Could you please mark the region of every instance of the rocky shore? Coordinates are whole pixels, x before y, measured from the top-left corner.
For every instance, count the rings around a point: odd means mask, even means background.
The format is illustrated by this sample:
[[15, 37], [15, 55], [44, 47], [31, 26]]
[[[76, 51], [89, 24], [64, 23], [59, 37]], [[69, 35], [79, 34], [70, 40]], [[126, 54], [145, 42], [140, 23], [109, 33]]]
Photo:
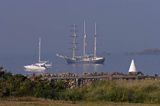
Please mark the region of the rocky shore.
[[52, 74], [46, 73], [40, 74], [36, 75], [38, 74], [34, 74], [30, 76], [27, 76], [33, 81], [38, 79], [42, 81], [54, 81], [61, 80], [65, 82], [65, 85], [69, 88], [80, 87], [86, 85], [88, 85], [93, 82], [99, 80], [150, 80], [148, 79], [153, 80], [160, 80], [160, 76], [159, 76], [156, 74], [152, 76], [150, 75], [145, 75], [141, 72], [133, 73], [128, 73], [128, 74], [117, 72], [110, 73], [106, 72], [102, 72], [98, 73], [99, 72], [86, 73], [82, 73], [81, 75], [79, 74], [67, 72], [67, 73]]

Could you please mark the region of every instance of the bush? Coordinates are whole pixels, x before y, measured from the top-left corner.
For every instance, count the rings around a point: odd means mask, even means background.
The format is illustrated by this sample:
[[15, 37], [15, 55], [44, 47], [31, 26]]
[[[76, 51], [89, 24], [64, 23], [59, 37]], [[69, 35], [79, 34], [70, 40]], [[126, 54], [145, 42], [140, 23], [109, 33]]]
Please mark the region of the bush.
[[43, 81], [38, 78], [33, 81], [24, 76], [19, 74], [17, 75], [13, 75], [10, 73], [0, 71], [0, 97], [7, 97], [11, 96], [16, 97], [21, 96], [19, 97], [26, 96], [31, 96], [43, 98], [48, 98], [52, 99], [61, 100], [74, 101], [72, 102], [84, 100], [89, 101], [102, 101], [123, 102], [144, 103], [159, 103], [160, 105], [160, 81], [148, 80], [123, 81], [96, 81], [89, 85], [78, 88], [67, 88], [67, 84], [63, 81], [61, 80]]

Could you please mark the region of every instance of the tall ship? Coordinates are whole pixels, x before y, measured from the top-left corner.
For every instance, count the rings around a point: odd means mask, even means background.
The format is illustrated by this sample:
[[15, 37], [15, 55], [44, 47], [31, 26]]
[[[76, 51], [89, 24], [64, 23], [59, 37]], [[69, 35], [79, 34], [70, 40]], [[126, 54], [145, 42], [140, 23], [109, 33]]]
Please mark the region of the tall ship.
[[95, 26], [94, 30], [95, 28], [94, 37], [94, 47], [93, 54], [87, 54], [86, 51], [86, 45], [87, 47], [86, 42], [87, 36], [86, 32], [86, 28], [85, 21], [84, 22], [84, 27], [83, 42], [83, 55], [81, 56], [77, 56], [76, 53], [77, 46], [76, 39], [77, 37], [75, 29], [75, 25], [74, 24], [74, 29], [72, 37], [73, 37], [72, 46], [72, 57], [60, 55], [61, 54], [57, 54], [58, 57], [63, 58], [66, 62], [66, 63], [70, 64], [83, 63], [99, 64], [103, 64], [105, 60], [105, 57], [99, 56], [97, 56], [97, 46], [96, 48], [97, 44], [97, 37], [96, 39], [97, 33], [96, 29], [96, 24], [95, 22]]
[[26, 71], [30, 71], [39, 72], [47, 70], [47, 69], [52, 67], [52, 64], [50, 63], [47, 62], [49, 61], [42, 61], [41, 58], [41, 39], [39, 36], [39, 42], [38, 46], [39, 44], [38, 51], [38, 62], [33, 64], [24, 66], [24, 67]]

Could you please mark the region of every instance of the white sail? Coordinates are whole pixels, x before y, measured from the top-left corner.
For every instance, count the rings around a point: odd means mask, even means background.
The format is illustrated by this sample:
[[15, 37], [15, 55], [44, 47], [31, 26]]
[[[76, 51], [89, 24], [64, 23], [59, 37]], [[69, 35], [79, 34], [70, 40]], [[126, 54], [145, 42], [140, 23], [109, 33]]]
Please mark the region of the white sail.
[[83, 43], [83, 55], [85, 58], [86, 54], [86, 45], [87, 47], [86, 40], [87, 37], [86, 32], [86, 28], [85, 19], [84, 22], [84, 30]]
[[72, 45], [73, 43], [72, 52], [72, 58], [75, 59], [76, 55], [76, 48], [77, 50], [76, 39], [77, 35], [76, 34], [76, 27], [74, 23], [74, 31], [72, 36], [73, 38]]
[[129, 70], [129, 73], [136, 73], [137, 71], [136, 66], [133, 59], [132, 59]]
[[94, 41], [94, 59], [96, 56], [96, 22], [95, 24], [95, 28]]

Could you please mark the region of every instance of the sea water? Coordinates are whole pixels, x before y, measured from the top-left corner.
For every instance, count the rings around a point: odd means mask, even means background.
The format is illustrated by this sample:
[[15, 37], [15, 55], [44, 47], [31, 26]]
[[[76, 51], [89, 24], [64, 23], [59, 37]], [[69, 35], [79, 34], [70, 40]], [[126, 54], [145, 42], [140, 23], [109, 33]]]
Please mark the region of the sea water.
[[[110, 72], [108, 73], [115, 72], [119, 72], [128, 73], [128, 70], [132, 59], [134, 59], [138, 71], [140, 71], [146, 74], [154, 75], [155, 74], [159, 74], [160, 72], [160, 55], [128, 55], [121, 53], [114, 53], [116, 54], [107, 55], [105, 56], [106, 60], [105, 60], [104, 64], [100, 65], [96, 64], [68, 64], [62, 59], [53, 55], [46, 55], [42, 57], [47, 57], [47, 61], [48, 59], [51, 63], [52, 61], [53, 67], [50, 69], [46, 71], [49, 73], [62, 73], [69, 72], [76, 73], [95, 72]], [[11, 56], [0, 56], [0, 65], [4, 67], [8, 71], [12, 73], [19, 74], [25, 74], [29, 73], [24, 70], [24, 66], [27, 65], [37, 62], [35, 57], [34, 59], [33, 56], [29, 55], [13, 55]], [[42, 59], [43, 61], [43, 58]]]

